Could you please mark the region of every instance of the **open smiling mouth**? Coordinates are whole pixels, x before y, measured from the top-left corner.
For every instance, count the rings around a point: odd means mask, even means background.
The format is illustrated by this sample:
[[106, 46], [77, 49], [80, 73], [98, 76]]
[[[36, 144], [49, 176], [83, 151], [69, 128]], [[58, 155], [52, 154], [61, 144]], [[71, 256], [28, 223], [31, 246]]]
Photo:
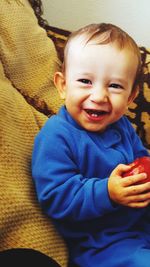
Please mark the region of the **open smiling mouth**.
[[110, 112], [105, 111], [101, 111], [90, 109], [85, 109], [85, 112], [90, 116], [94, 118], [99, 118], [104, 116], [108, 114]]

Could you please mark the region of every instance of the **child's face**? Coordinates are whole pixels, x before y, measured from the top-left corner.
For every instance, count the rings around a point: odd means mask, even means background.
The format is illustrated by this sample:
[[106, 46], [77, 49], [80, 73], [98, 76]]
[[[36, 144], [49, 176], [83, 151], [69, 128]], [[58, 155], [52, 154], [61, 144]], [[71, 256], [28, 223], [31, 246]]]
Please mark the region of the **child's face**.
[[69, 53], [65, 75], [57, 78], [56, 81], [60, 79], [65, 79], [60, 82], [61, 86], [61, 95], [65, 97], [65, 102], [67, 110], [79, 125], [89, 131], [103, 131], [107, 126], [116, 121], [124, 114], [128, 105], [134, 97], [135, 93], [131, 93], [134, 80], [136, 74], [138, 61], [136, 55], [126, 49], [120, 50], [114, 45], [110, 44], [102, 45], [88, 44], [82, 48], [76, 44], [73, 50]]

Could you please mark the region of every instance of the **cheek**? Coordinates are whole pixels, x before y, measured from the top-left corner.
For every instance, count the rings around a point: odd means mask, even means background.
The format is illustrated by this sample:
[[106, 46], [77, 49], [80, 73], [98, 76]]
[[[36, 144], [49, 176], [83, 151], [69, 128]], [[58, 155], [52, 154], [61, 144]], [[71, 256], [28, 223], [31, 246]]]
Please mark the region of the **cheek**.
[[87, 94], [85, 90], [82, 90], [77, 88], [74, 88], [67, 90], [66, 99], [67, 101], [71, 101], [75, 103], [82, 102], [87, 98]]
[[113, 108], [115, 112], [119, 113], [123, 113], [125, 112], [128, 105], [128, 98], [126, 97], [118, 97], [120, 96], [116, 97], [113, 99], [111, 103], [112, 103], [112, 108]]
[[66, 95], [65, 103], [69, 110], [70, 109], [75, 109], [75, 107], [77, 107], [80, 103], [80, 99], [79, 94], [76, 94], [76, 92], [72, 90], [73, 91], [68, 91]]
[[73, 87], [67, 86], [66, 87], [66, 100], [70, 100], [68, 99], [72, 100], [74, 97], [75, 91]]

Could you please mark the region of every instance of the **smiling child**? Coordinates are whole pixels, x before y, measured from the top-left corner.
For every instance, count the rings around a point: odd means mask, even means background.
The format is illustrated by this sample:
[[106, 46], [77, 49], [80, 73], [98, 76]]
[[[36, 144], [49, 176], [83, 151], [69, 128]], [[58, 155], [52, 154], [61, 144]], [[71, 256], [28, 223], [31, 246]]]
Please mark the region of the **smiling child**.
[[140, 157], [149, 155], [129, 121], [124, 115], [129, 105], [137, 95], [138, 89], [138, 83], [141, 71], [141, 61], [139, 49], [134, 40], [120, 28], [111, 24], [103, 23], [89, 25], [71, 34], [65, 48], [62, 72], [55, 72], [54, 82], [60, 94], [65, 101], [65, 105], [61, 107], [59, 113], [50, 117], [35, 139], [32, 162], [32, 172], [39, 201], [44, 211], [53, 219], [58, 230], [67, 242], [70, 254], [70, 266], [91, 267], [149, 267], [150, 257], [150, 213], [149, 209], [150, 197], [150, 182], [137, 185], [136, 183], [146, 178], [146, 172], [122, 178], [124, 172], [130, 169], [129, 163]]

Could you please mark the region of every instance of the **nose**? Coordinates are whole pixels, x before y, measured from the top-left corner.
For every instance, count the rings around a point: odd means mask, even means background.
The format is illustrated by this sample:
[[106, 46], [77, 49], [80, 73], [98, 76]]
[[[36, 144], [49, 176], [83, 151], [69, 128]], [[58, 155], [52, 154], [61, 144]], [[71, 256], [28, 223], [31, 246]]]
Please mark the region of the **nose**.
[[98, 86], [94, 88], [93, 89], [91, 93], [90, 98], [91, 101], [96, 103], [103, 102], [107, 102], [108, 100], [108, 93], [107, 89], [101, 86]]

